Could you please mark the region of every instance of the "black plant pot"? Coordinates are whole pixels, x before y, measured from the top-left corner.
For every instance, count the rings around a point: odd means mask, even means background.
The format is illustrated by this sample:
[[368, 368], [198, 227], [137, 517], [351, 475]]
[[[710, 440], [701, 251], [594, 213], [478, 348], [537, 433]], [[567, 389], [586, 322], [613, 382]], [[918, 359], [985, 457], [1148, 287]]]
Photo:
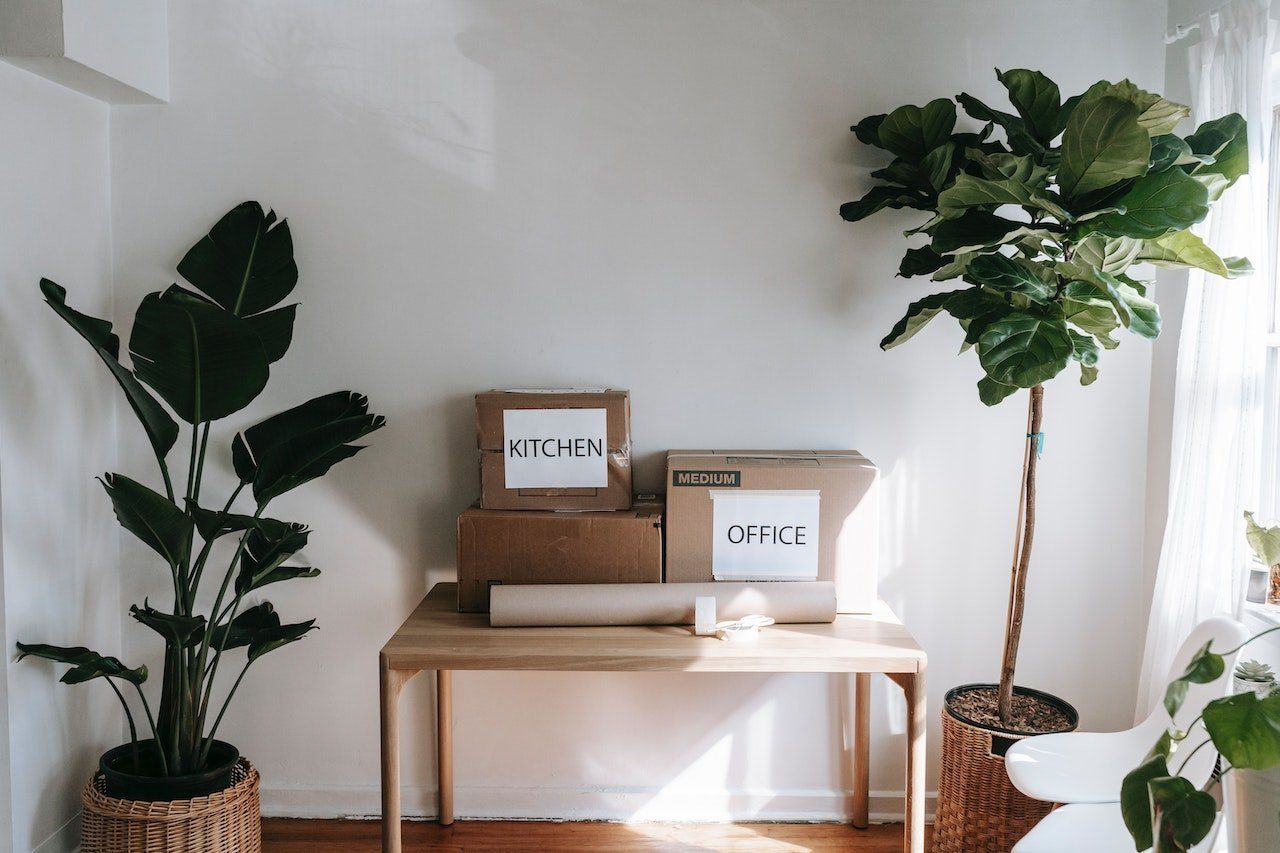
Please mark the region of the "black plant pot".
[[99, 767], [105, 781], [107, 795], [115, 798], [143, 801], [171, 801], [206, 796], [230, 787], [233, 770], [240, 756], [238, 749], [230, 744], [215, 739], [210, 747], [206, 771], [180, 776], [161, 776], [156, 743], [150, 739], [137, 743], [138, 765], [135, 765], [133, 744], [125, 744], [111, 749], [101, 757]]

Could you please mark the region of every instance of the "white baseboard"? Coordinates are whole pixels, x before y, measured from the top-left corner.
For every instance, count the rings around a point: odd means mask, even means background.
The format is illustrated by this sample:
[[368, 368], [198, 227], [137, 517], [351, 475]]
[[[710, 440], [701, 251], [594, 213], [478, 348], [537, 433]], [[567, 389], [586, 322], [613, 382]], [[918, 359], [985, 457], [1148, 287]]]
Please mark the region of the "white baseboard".
[[[514, 819], [713, 822], [749, 820], [774, 821], [844, 821], [849, 819], [849, 794], [833, 790], [759, 791], [697, 791], [654, 788], [561, 788], [459, 787], [455, 789], [455, 808], [459, 819]], [[314, 786], [263, 788], [262, 796], [263, 814], [268, 817], [329, 818], [365, 818], [379, 816], [381, 807], [378, 787]], [[436, 789], [406, 786], [402, 791], [402, 812], [406, 819], [430, 819], [436, 816]], [[871, 821], [891, 822], [903, 820], [903, 793], [873, 790], [870, 805]], [[925, 810], [931, 820], [936, 794], [928, 793]]]

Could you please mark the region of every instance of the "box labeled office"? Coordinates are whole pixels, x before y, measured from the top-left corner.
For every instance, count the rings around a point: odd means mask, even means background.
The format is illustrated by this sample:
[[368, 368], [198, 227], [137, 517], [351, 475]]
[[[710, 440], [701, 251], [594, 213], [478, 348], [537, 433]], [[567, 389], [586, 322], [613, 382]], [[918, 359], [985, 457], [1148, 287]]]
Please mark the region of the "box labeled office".
[[458, 517], [458, 609], [470, 612], [486, 612], [489, 608], [489, 590], [493, 584], [590, 583], [659, 583], [662, 579], [662, 544], [663, 506], [658, 500], [635, 503], [629, 510], [574, 512], [490, 510], [471, 507]]
[[673, 450], [667, 455], [667, 508], [665, 578], [669, 582], [816, 580], [836, 582], [838, 611], [848, 613], [869, 612], [875, 603], [878, 568], [878, 470], [857, 451], [753, 451]]
[[490, 391], [476, 395], [477, 435], [481, 473], [481, 506], [486, 509], [571, 510], [627, 509], [631, 500], [631, 446], [628, 391], [607, 389], [589, 390], [561, 389]]

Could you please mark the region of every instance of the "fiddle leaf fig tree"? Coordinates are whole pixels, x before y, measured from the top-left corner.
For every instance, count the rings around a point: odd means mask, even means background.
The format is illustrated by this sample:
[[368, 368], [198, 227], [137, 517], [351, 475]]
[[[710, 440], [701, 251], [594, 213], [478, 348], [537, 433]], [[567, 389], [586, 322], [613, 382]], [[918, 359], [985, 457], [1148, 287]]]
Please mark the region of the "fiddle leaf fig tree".
[[[1246, 125], [1238, 113], [1209, 121], [1184, 138], [1173, 131], [1190, 110], [1129, 83], [1100, 81], [1079, 95], [1063, 98], [1058, 86], [1038, 70], [995, 70], [1014, 111], [998, 110], [965, 93], [866, 117], [851, 128], [860, 142], [881, 150], [890, 162], [870, 175], [877, 181], [863, 197], [841, 206], [842, 218], [856, 222], [885, 209], [915, 209], [928, 217], [904, 234], [915, 244], [906, 249], [898, 271], [903, 278], [925, 277], [940, 290], [916, 299], [880, 343], [886, 351], [907, 341], [938, 315], [950, 315], [961, 327], [964, 350], [973, 349], [982, 372], [977, 395], [990, 407], [1023, 389], [1030, 390], [1022, 505], [999, 694], [1000, 719], [1008, 723], [1027, 571], [1035, 523], [1035, 467], [1040, 447], [1043, 385], [1075, 364], [1082, 386], [1098, 380], [1102, 352], [1118, 347], [1121, 329], [1152, 340], [1160, 333], [1160, 314], [1143, 271], [1151, 266], [1197, 268], [1226, 279], [1252, 271], [1247, 260], [1215, 254], [1190, 228], [1205, 218], [1212, 204], [1247, 170]], [[976, 129], [959, 128], [956, 104], [976, 123]]]
[[[384, 417], [369, 413], [366, 398], [348, 390], [320, 396], [241, 431], [232, 438], [229, 458], [238, 482], [228, 497], [209, 503], [201, 488], [212, 423], [242, 411], [268, 383], [271, 365], [285, 355], [291, 344], [296, 305], [277, 306], [293, 292], [298, 279], [289, 224], [251, 201], [228, 211], [182, 258], [177, 271], [195, 290], [176, 285], [145, 296], [136, 312], [128, 348], [131, 366], [120, 361], [120, 342], [110, 323], [70, 308], [63, 287], [45, 278], [39, 284], [47, 304], [89, 343], [111, 372], [146, 434], [158, 465], [159, 489], [118, 473], [105, 474], [100, 480], [121, 526], [151, 550], [172, 581], [172, 607], [162, 610], [145, 601], [130, 608], [131, 618], [158, 634], [166, 650], [156, 706], [143, 691], [149, 672], [85, 648], [17, 643], [19, 654], [71, 665], [61, 680], [69, 684], [104, 678], [121, 701], [129, 725], [135, 774], [170, 777], [205, 771], [217, 729], [247, 669], [263, 655], [303, 638], [315, 628], [314, 619], [286, 624], [267, 600], [248, 607], [246, 596], [270, 584], [319, 575], [319, 570], [295, 562], [311, 531], [304, 525], [265, 516], [272, 499], [326, 473], [332, 466], [364, 449], [356, 442], [384, 425]], [[190, 435], [184, 491], [177, 493], [168, 458], [184, 430]], [[243, 649], [239, 672], [220, 707], [213, 704], [213, 689], [223, 663]], [[125, 695], [132, 688], [154, 744], [140, 753], [136, 718]], [[215, 541], [233, 536], [229, 564], [211, 569]], [[217, 591], [202, 613], [199, 596], [207, 579]], [[244, 494], [249, 514], [234, 509]]]

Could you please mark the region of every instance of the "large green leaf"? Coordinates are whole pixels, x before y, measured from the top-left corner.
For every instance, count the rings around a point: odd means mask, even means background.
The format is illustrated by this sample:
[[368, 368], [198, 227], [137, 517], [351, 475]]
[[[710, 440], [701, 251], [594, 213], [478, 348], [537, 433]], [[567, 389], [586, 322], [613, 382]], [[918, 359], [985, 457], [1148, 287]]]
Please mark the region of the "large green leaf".
[[1160, 96], [1142, 89], [1126, 79], [1113, 84], [1103, 80], [1096, 83], [1081, 96], [1082, 101], [1103, 97], [1111, 97], [1126, 101], [1134, 105], [1138, 113], [1138, 123], [1152, 136], [1162, 135], [1170, 133], [1181, 119], [1189, 115], [1190, 111], [1187, 106], [1168, 101]]
[[1100, 97], [1078, 103], [1068, 121], [1062, 138], [1062, 158], [1057, 175], [1059, 187], [1066, 197], [1073, 198], [1107, 187], [1126, 178], [1139, 176], [1147, 172], [1151, 143], [1147, 131], [1137, 123], [1138, 111], [1132, 104], [1114, 97]]
[[980, 121], [996, 123], [1004, 130], [1011, 149], [1018, 154], [1034, 154], [1039, 156], [1044, 154], [1045, 148], [1034, 136], [1023, 119], [1019, 116], [993, 109], [978, 99], [966, 93], [961, 93], [955, 97], [967, 114]]
[[1148, 788], [1149, 783], [1156, 779], [1166, 778], [1170, 775], [1165, 756], [1156, 754], [1152, 756], [1124, 777], [1120, 792], [1120, 805], [1122, 817], [1138, 851], [1148, 851], [1154, 843], [1151, 799]]
[[840, 208], [840, 216], [847, 221], [858, 221], [886, 208], [896, 209], [907, 208], [922, 210], [931, 209], [931, 201], [915, 191], [904, 187], [885, 185], [877, 185], [856, 201], [844, 203]]
[[124, 392], [127, 401], [141, 423], [158, 458], [163, 460], [178, 438], [178, 426], [164, 409], [128, 369], [119, 362], [119, 338], [112, 331], [111, 323], [79, 312], [66, 305], [64, 288], [49, 279], [41, 279], [40, 288], [48, 305], [83, 337], [87, 340], [102, 359]]
[[235, 582], [236, 592], [242, 594], [269, 584], [298, 577], [314, 577], [320, 572], [310, 567], [284, 567], [284, 563], [306, 545], [310, 531], [304, 524], [289, 524], [282, 532], [269, 534], [257, 529], [248, 533], [240, 560], [240, 567]]
[[917, 248], [908, 248], [899, 266], [898, 275], [907, 278], [919, 275], [930, 274], [942, 268], [952, 259], [948, 256], [940, 256], [928, 246]]
[[280, 619], [270, 602], [263, 602], [240, 613], [228, 623], [219, 625], [210, 631], [210, 646], [226, 651], [251, 645], [260, 632], [280, 627]]
[[1105, 290], [1089, 282], [1083, 281], [1071, 281], [1063, 290], [1062, 308], [1067, 322], [1079, 329], [1091, 335], [1106, 349], [1114, 349], [1119, 343], [1111, 334], [1121, 326], [1109, 295]]
[[285, 355], [291, 343], [297, 305], [291, 305], [244, 318], [245, 322], [258, 337], [268, 362], [273, 364]]
[[905, 314], [882, 340], [880, 344], [881, 349], [888, 350], [910, 339], [934, 317], [943, 311], [948, 299], [959, 291], [952, 291], [929, 295], [910, 304]]
[[1124, 210], [1095, 218], [1079, 227], [1086, 231], [1095, 231], [1114, 236], [1154, 239], [1174, 231], [1186, 229], [1204, 219], [1209, 209], [1208, 192], [1204, 186], [1177, 168], [1141, 178], [1116, 200], [1115, 206]]
[[1211, 651], [1212, 639], [1203, 645], [1192, 657], [1181, 675], [1168, 685], [1163, 702], [1166, 711], [1171, 719], [1175, 719], [1185, 699], [1190, 684], [1204, 684], [1213, 682], [1224, 674], [1225, 662], [1222, 656]]
[[919, 160], [929, 152], [948, 141], [955, 124], [956, 114], [954, 103], [948, 99], [936, 99], [921, 107], [910, 105], [902, 106], [889, 113], [878, 126], [878, 137], [883, 147], [899, 156]]
[[252, 483], [255, 497], [261, 503], [326, 473], [331, 466], [364, 448], [351, 443], [382, 427], [386, 421], [382, 416], [369, 414], [367, 398], [353, 392], [344, 391], [318, 397], [269, 418], [237, 435], [232, 444], [233, 466], [243, 482]]
[[238, 316], [256, 314], [281, 302], [294, 289], [298, 276], [288, 222], [283, 220], [277, 223], [274, 211], [265, 213], [257, 201], [249, 201], [236, 206], [219, 220], [205, 237], [190, 249], [178, 265], [178, 272], [187, 280], [227, 310]]
[[128, 668], [116, 657], [102, 655], [85, 647], [62, 647], [43, 644], [27, 644], [17, 641], [18, 661], [29, 656], [72, 665], [71, 669], [64, 673], [59, 681], [69, 684], [81, 683], [99, 677], [118, 678], [137, 685], [144, 683], [148, 676], [147, 666]]
[[1035, 159], [1028, 155], [1018, 155], [1000, 152], [990, 153], [970, 149], [966, 154], [971, 160], [977, 163], [983, 174], [988, 180], [1012, 180], [1031, 188], [1038, 189], [1044, 186], [1049, 175], [1048, 169], [1036, 163]]
[[1256, 523], [1252, 512], [1245, 512], [1247, 541], [1264, 565], [1273, 566], [1280, 564], [1280, 526], [1264, 528]]
[[874, 114], [866, 117], [850, 128], [858, 140], [864, 144], [884, 149], [879, 137], [879, 127], [887, 117], [887, 114]]
[[1053, 295], [1054, 287], [1039, 276], [1027, 262], [1009, 258], [999, 254], [979, 256], [971, 261], [967, 269], [967, 276], [980, 284], [1002, 292], [1020, 293], [1037, 302], [1047, 302]]
[[1245, 692], [1226, 698], [1213, 700], [1204, 709], [1203, 720], [1216, 748], [1231, 765], [1238, 768], [1267, 769], [1280, 764], [1280, 693], [1273, 693], [1261, 699], [1255, 692]]
[[1016, 386], [1004, 384], [996, 381], [987, 376], [983, 376], [977, 383], [981, 402], [988, 406], [994, 406], [1019, 390]]
[[192, 520], [168, 499], [142, 484], [120, 474], [107, 474], [102, 482], [112, 502], [115, 514], [121, 525], [160, 555], [173, 568], [185, 563], [190, 554], [194, 526]]
[[1187, 142], [1173, 134], [1164, 134], [1152, 137], [1152, 146], [1149, 173], [1157, 173], [1176, 166], [1193, 165], [1205, 162], [1212, 162], [1213, 158], [1207, 155], [1198, 155], [1192, 152]]
[[962, 215], [966, 209], [987, 205], [1018, 205], [1034, 208], [1047, 213], [1060, 221], [1068, 221], [1071, 217], [1069, 213], [1045, 194], [1011, 179], [993, 181], [962, 173], [958, 175], [954, 183], [940, 194], [938, 200], [938, 211], [944, 218], [953, 219]]
[[168, 613], [154, 609], [144, 600], [144, 606], [131, 605], [130, 613], [135, 620], [157, 632], [166, 639], [166, 644], [178, 648], [193, 646], [203, 635], [207, 619], [203, 616], [191, 616]]
[[947, 142], [927, 153], [921, 161], [921, 170], [926, 178], [929, 189], [936, 192], [941, 190], [947, 183], [951, 176], [955, 157], [956, 145], [952, 142]]
[[949, 254], [963, 251], [971, 247], [981, 247], [1002, 242], [1007, 236], [1021, 228], [1023, 224], [977, 208], [965, 211], [959, 218], [944, 220], [933, 226], [931, 231], [932, 241], [931, 246], [938, 254]]
[[1076, 262], [1097, 268], [1105, 272], [1114, 274], [1123, 272], [1139, 258], [1144, 245], [1142, 241], [1126, 237], [1107, 237], [1100, 233], [1095, 233], [1082, 240], [1076, 245], [1073, 256]]
[[1072, 357], [1073, 347], [1064, 319], [1024, 313], [1014, 313], [991, 324], [983, 333], [978, 343], [979, 360], [987, 374], [996, 382], [1025, 388], [1029, 388], [1049, 380], [1064, 369]]
[[1232, 278], [1253, 272], [1246, 259], [1236, 258], [1223, 259], [1211, 249], [1193, 231], [1185, 230], [1140, 242], [1136, 259], [1164, 267], [1194, 267], [1225, 278]]
[[1212, 163], [1202, 163], [1188, 167], [1184, 166], [1192, 175], [1203, 178], [1218, 178], [1209, 182], [1213, 189], [1210, 195], [1211, 200], [1216, 200], [1226, 188], [1248, 172], [1248, 146], [1246, 121], [1238, 114], [1234, 113], [1204, 123], [1192, 134], [1186, 138], [1186, 142], [1194, 153], [1211, 157]]
[[268, 361], [257, 333], [245, 320], [173, 286], [163, 294], [149, 293], [137, 310], [129, 347], [138, 377], [155, 389], [183, 420], [193, 424], [216, 420], [240, 410], [259, 394], [268, 380]]
[[1147, 785], [1153, 819], [1154, 853], [1172, 853], [1190, 850], [1208, 835], [1216, 819], [1217, 803], [1210, 793], [1198, 789], [1188, 780], [1180, 776], [1151, 779]]
[[1058, 85], [1037, 70], [1015, 69], [1003, 72], [996, 68], [997, 77], [1008, 91], [1009, 99], [1030, 130], [1040, 142], [1048, 144], [1058, 133], [1058, 116], [1061, 106], [1061, 97]]
[[302, 639], [312, 630], [316, 630], [315, 619], [303, 622], [264, 628], [256, 632], [248, 650], [248, 658], [251, 662], [272, 651]]
[[1082, 333], [1072, 329], [1068, 329], [1073, 349], [1072, 357], [1084, 367], [1091, 368], [1097, 364], [1099, 357], [1099, 350], [1095, 339], [1090, 335]]

